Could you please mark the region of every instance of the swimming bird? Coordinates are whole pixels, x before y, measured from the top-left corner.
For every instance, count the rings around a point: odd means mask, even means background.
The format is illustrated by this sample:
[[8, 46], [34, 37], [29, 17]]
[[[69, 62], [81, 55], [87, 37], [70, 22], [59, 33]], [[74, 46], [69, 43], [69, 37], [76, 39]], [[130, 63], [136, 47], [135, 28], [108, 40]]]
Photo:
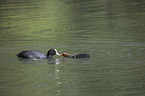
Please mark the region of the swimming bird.
[[56, 49], [50, 49], [47, 53], [47, 55], [41, 52], [37, 51], [28, 50], [22, 51], [15, 56], [19, 57], [24, 58], [36, 59], [40, 59], [53, 58], [53, 55], [60, 55], [57, 51]]
[[75, 58], [82, 59], [86, 59], [90, 58], [90, 55], [88, 54], [82, 53], [71, 55], [70, 55], [67, 53], [62, 53], [61, 56], [68, 58]]

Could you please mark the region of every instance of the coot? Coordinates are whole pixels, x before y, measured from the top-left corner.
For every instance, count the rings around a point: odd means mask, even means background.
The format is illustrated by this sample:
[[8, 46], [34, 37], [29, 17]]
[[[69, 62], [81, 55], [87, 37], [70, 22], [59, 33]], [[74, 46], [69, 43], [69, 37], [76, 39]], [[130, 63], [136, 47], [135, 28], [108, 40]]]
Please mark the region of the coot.
[[50, 49], [47, 53], [47, 55], [41, 52], [37, 51], [28, 50], [22, 51], [16, 55], [16, 56], [24, 58], [36, 59], [40, 59], [53, 58], [53, 55], [60, 55], [57, 51], [56, 49]]
[[60, 55], [68, 58], [75, 58], [86, 59], [90, 58], [90, 55], [88, 54], [82, 53], [71, 55], [70, 55], [67, 53], [63, 53]]

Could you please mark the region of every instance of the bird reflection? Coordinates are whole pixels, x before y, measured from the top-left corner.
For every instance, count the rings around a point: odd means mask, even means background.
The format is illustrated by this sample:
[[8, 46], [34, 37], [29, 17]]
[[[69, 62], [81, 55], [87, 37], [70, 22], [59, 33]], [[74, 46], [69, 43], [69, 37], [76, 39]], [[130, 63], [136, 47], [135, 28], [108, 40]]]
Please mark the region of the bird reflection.
[[[58, 86], [59, 86], [63, 83], [58, 79], [60, 78], [59, 73], [60, 72], [59, 65], [60, 63], [58, 58], [56, 59], [55, 60], [55, 71], [57, 82]], [[60, 89], [58, 89], [57, 91], [59, 94], [60, 90]]]

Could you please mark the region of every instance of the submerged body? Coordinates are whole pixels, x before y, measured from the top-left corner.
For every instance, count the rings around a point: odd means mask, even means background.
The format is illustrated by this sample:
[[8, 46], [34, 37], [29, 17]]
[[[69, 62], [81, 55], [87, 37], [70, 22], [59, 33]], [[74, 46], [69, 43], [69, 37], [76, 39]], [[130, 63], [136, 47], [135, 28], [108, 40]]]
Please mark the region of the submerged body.
[[61, 56], [63, 56], [67, 58], [73, 58], [86, 59], [90, 58], [90, 55], [88, 54], [82, 53], [71, 55], [70, 55], [67, 53], [62, 53]]
[[56, 49], [50, 49], [47, 53], [47, 55], [41, 52], [37, 51], [28, 50], [22, 51], [15, 56], [17, 56], [23, 58], [37, 59], [44, 59], [49, 58], [53, 58], [53, 55], [60, 55], [57, 51]]

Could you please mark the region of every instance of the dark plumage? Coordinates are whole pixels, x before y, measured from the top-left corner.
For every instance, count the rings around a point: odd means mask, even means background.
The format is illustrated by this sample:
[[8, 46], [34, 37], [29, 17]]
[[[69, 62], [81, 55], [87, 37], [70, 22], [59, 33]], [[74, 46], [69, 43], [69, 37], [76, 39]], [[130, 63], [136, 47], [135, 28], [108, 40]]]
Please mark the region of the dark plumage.
[[16, 55], [16, 56], [24, 58], [36, 59], [40, 59], [53, 58], [53, 55], [60, 55], [57, 51], [56, 49], [50, 49], [47, 53], [47, 55], [43, 53], [38, 51], [34, 51], [28, 50], [29, 51], [25, 50], [27, 51], [22, 51]]
[[75, 58], [86, 59], [90, 58], [90, 55], [88, 54], [82, 53], [71, 55], [70, 55], [67, 53], [63, 53], [60, 55], [68, 58]]

